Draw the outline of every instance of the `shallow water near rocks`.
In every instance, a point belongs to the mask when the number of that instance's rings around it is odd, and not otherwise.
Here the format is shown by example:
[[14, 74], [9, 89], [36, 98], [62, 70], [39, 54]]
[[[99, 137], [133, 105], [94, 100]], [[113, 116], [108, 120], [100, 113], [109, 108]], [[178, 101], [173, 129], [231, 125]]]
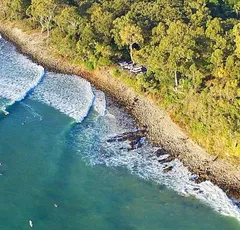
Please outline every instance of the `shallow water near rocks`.
[[[30, 228], [28, 220], [32, 220], [34, 229], [45, 230], [74, 229], [159, 229], [239, 229], [239, 211], [220, 189], [208, 182], [197, 185], [189, 179], [193, 176], [177, 160], [169, 164], [175, 167], [170, 173], [163, 173], [164, 166], [159, 164], [154, 154], [155, 150], [148, 142], [140, 149], [127, 152], [128, 142], [108, 143], [107, 139], [115, 134], [135, 129], [135, 125], [132, 119], [120, 109], [108, 101], [107, 106], [104, 94], [92, 88], [85, 80], [71, 76], [50, 73], [46, 73], [39, 84], [35, 86], [36, 82], [41, 74], [42, 69], [17, 53], [10, 43], [0, 39], [0, 50], [3, 56], [7, 49], [7, 56], [14, 56], [14, 65], [12, 59], [0, 59], [0, 84], [0, 92], [0, 107], [7, 107], [9, 115], [0, 114], [0, 160], [1, 164], [0, 171], [0, 229], [8, 230], [18, 230]], [[18, 64], [18, 72], [15, 77], [12, 67]], [[5, 91], [6, 85], [11, 87], [11, 94]], [[6, 72], [13, 77], [5, 81]], [[21, 73], [21, 84], [15, 83]], [[20, 102], [14, 102], [25, 95], [28, 95]], [[29, 63], [23, 69], [23, 63]], [[11, 86], [19, 85], [17, 89]], [[57, 77], [62, 80], [56, 81]]]

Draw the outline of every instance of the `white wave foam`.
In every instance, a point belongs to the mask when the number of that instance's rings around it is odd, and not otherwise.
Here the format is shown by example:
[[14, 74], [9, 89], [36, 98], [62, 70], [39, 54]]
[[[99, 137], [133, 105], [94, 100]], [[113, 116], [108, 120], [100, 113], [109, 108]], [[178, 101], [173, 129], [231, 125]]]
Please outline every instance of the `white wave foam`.
[[44, 68], [34, 63], [26, 57], [16, 52], [16, 51], [13, 45], [1, 38], [0, 43], [0, 97], [5, 103], [1, 105], [3, 109], [13, 104], [17, 101], [20, 101], [25, 98], [28, 93], [35, 87], [39, 84], [44, 75]]
[[[220, 188], [214, 185], [209, 181], [207, 181], [197, 184], [193, 180], [197, 177], [188, 171], [179, 160], [176, 159], [168, 163], [161, 164], [157, 161], [168, 157], [168, 155], [157, 157], [155, 153], [157, 149], [146, 142], [142, 148], [131, 151], [127, 151], [129, 144], [128, 142], [116, 142], [108, 143], [107, 140], [109, 136], [114, 136], [111, 134], [116, 133], [118, 128], [112, 116], [106, 116], [96, 122], [94, 126], [90, 126], [90, 130], [86, 132], [87, 134], [74, 135], [73, 137], [76, 141], [76, 146], [81, 142], [81, 147], [85, 141], [86, 143], [87, 149], [78, 153], [86, 160], [89, 165], [103, 164], [109, 167], [125, 167], [133, 174], [135, 174], [146, 180], [150, 180], [174, 190], [183, 196], [193, 196], [211, 207], [216, 211], [224, 215], [234, 217], [240, 221], [240, 209], [227, 196]], [[99, 139], [98, 145], [95, 148], [94, 143], [97, 139], [97, 138]], [[165, 169], [170, 167], [173, 169], [169, 171]]]
[[[188, 171], [186, 167], [183, 166], [181, 162], [177, 159], [169, 163], [161, 164], [157, 161], [161, 158], [157, 158], [153, 153], [155, 149], [149, 145], [137, 150], [130, 151], [126, 151], [126, 143], [105, 143], [105, 148], [109, 150], [111, 149], [110, 153], [98, 156], [87, 156], [90, 160], [91, 164], [104, 164], [109, 167], [126, 167], [131, 173], [136, 174], [140, 177], [146, 180], [151, 180], [159, 184], [162, 184], [176, 191], [181, 195], [186, 196], [193, 196], [202, 201], [206, 204], [211, 206], [214, 210], [224, 215], [234, 217], [240, 221], [240, 210], [227, 196], [220, 188], [214, 185], [209, 181], [207, 181], [197, 184], [192, 180], [195, 176]], [[172, 170], [168, 172], [164, 172], [164, 169], [173, 166]]]
[[46, 77], [42, 83], [38, 85], [34, 92], [31, 96], [31, 98], [42, 102], [55, 108], [61, 112], [76, 120], [76, 122], [80, 122], [84, 120], [84, 119], [88, 114], [91, 107], [94, 101], [94, 95], [90, 83], [85, 80], [81, 78], [76, 76], [52, 73], [47, 73]]
[[95, 98], [93, 106], [94, 110], [98, 113], [99, 113], [100, 116], [102, 116], [106, 115], [107, 110], [106, 109], [106, 102], [105, 95], [102, 91], [98, 90], [94, 90], [93, 93], [94, 91]]

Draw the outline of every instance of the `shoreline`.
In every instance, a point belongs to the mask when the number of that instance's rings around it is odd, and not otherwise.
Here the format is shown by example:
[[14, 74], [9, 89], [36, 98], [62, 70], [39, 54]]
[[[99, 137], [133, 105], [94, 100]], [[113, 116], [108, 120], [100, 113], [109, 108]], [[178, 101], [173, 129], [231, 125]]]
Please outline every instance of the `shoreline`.
[[125, 107], [128, 112], [134, 117], [139, 124], [147, 127], [148, 138], [154, 145], [162, 147], [174, 157], [179, 158], [190, 171], [195, 173], [199, 177], [199, 181], [209, 180], [224, 190], [228, 195], [236, 198], [240, 198], [240, 167], [232, 164], [225, 160], [219, 159], [214, 155], [210, 155], [202, 148], [195, 143], [174, 123], [166, 112], [146, 98], [134, 92], [131, 88], [126, 86], [121, 80], [111, 75], [109, 68], [90, 71], [82, 67], [68, 62], [62, 58], [54, 56], [54, 51], [50, 46], [46, 47], [45, 37], [39, 33], [28, 35], [15, 27], [11, 25], [0, 23], [0, 31], [5, 38], [15, 44], [17, 48], [21, 53], [25, 54], [39, 64], [43, 66], [48, 70], [69, 74], [75, 74], [87, 80], [97, 88], [110, 95], [116, 102]]

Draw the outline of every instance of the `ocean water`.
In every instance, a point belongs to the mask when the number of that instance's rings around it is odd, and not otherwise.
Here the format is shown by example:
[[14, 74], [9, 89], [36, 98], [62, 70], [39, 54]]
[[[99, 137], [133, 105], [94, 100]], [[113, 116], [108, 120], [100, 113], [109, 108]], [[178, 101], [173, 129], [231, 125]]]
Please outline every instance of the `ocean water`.
[[[136, 125], [132, 118], [101, 91], [95, 89], [86, 81], [78, 77], [48, 72], [24, 56], [18, 53], [12, 44], [0, 38], [0, 108], [8, 112], [8, 116], [0, 112], [0, 171], [0, 230], [24, 230], [30, 228], [29, 223], [31, 219], [34, 229], [45, 230], [62, 230], [99, 229], [103, 230], [128, 229], [204, 230], [209, 229], [223, 230], [240, 229], [240, 210], [226, 195], [222, 190], [208, 181], [199, 184], [195, 184], [193, 175], [177, 160], [161, 165], [158, 160], [168, 156], [157, 157], [155, 153], [156, 148], [146, 141], [142, 148], [132, 151], [128, 151], [129, 144], [127, 141], [110, 143], [106, 141], [117, 134], [136, 129]], [[173, 166], [173, 170], [164, 174], [164, 167]]]

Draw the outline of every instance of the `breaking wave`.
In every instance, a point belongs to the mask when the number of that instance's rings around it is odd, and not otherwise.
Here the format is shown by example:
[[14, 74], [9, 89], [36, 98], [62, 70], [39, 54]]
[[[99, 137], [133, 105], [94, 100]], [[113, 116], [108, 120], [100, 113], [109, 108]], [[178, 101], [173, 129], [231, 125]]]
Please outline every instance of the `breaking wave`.
[[[23, 99], [27, 95], [34, 89], [34, 92], [30, 95], [31, 99], [37, 100], [53, 107], [79, 122], [83, 121], [88, 115], [92, 107], [100, 116], [95, 119], [89, 120], [84, 129], [78, 125], [72, 130], [71, 135], [79, 155], [81, 155], [90, 165], [103, 164], [109, 167], [125, 167], [132, 173], [146, 180], [150, 180], [174, 190], [184, 196], [192, 196], [211, 206], [215, 210], [224, 215], [234, 217], [240, 220], [240, 210], [227, 196], [220, 188], [207, 181], [197, 184], [195, 182], [195, 175], [191, 173], [184, 167], [180, 161], [176, 159], [170, 162], [164, 163], [158, 163], [163, 159], [168, 157], [167, 154], [156, 156], [156, 149], [147, 142], [139, 149], [128, 151], [129, 145], [128, 141], [120, 142], [107, 142], [107, 139], [117, 133], [129, 130], [127, 127], [124, 129], [118, 125], [118, 119], [113, 115], [107, 112], [105, 96], [103, 92], [92, 89], [90, 83], [79, 77], [53, 73], [47, 73], [43, 80], [44, 68], [33, 63], [23, 55], [17, 53], [13, 45], [0, 37], [0, 106], [3, 108]], [[42, 119], [40, 115], [36, 114], [31, 110], [36, 118]], [[78, 151], [78, 145], [85, 147]], [[29, 106], [25, 109], [31, 109]], [[170, 168], [172, 170], [165, 170]]]
[[88, 114], [94, 102], [95, 97], [91, 87], [90, 83], [83, 79], [79, 77], [72, 75], [68, 75], [53, 73], [47, 73], [42, 83], [38, 85], [38, 87], [33, 91], [35, 92], [31, 95], [31, 99], [37, 100], [55, 108], [56, 109], [72, 118], [77, 122], [82, 122]]
[[106, 102], [105, 95], [102, 91], [98, 90], [93, 89], [95, 90], [93, 90], [95, 97], [94, 103], [93, 105], [93, 109], [101, 116], [105, 116], [107, 112], [106, 106]]
[[[111, 155], [105, 158], [101, 158], [93, 163], [102, 163], [110, 167], [126, 167], [131, 173], [136, 174], [140, 177], [147, 180], [151, 180], [159, 184], [163, 184], [167, 187], [173, 189], [183, 196], [193, 196], [200, 200], [209, 205], [217, 211], [224, 215], [231, 216], [236, 218], [240, 221], [240, 211], [220, 188], [214, 185], [209, 181], [205, 181], [199, 184], [194, 183], [195, 176], [188, 171], [186, 167], [184, 167], [180, 161], [176, 159], [168, 163], [161, 164], [157, 161], [161, 159], [154, 154], [154, 149], [150, 146], [145, 147], [139, 150], [134, 150], [129, 152], [125, 150], [117, 151], [113, 149], [117, 147], [116, 145], [111, 147], [109, 145], [108, 148], [111, 148]], [[164, 170], [170, 167], [173, 169], [168, 172], [164, 172]], [[168, 156], [163, 154], [162, 158], [166, 157]]]
[[3, 39], [0, 39], [0, 63], [1, 61], [0, 70], [0, 105], [3, 110], [7, 107], [14, 104], [15, 102], [23, 100], [39, 83], [42, 79], [44, 75], [44, 68], [34, 63], [26, 57], [18, 53], [13, 45]]
[[[133, 174], [137, 175], [145, 180], [149, 180], [167, 187], [174, 190], [182, 196], [192, 196], [200, 200], [204, 203], [212, 207], [216, 211], [224, 215], [236, 218], [240, 221], [240, 209], [227, 196], [220, 188], [214, 185], [209, 181], [206, 181], [199, 184], [195, 183], [196, 176], [188, 171], [179, 160], [176, 159], [167, 163], [160, 163], [161, 160], [168, 157], [169, 155], [165, 154], [158, 157], [156, 154], [157, 149], [147, 142], [141, 148], [130, 151], [128, 151], [129, 145], [129, 141], [119, 142], [108, 142], [107, 140], [119, 131], [118, 123], [111, 114], [107, 114], [105, 117], [101, 117], [93, 123], [87, 125], [87, 129], [83, 132], [76, 127], [76, 130], [72, 132], [72, 138], [75, 142], [76, 150], [88, 164], [93, 165], [102, 164], [111, 167], [123, 167], [129, 170]], [[85, 145], [85, 150], [78, 151], [78, 145]], [[172, 170], [165, 170], [170, 168]]]

